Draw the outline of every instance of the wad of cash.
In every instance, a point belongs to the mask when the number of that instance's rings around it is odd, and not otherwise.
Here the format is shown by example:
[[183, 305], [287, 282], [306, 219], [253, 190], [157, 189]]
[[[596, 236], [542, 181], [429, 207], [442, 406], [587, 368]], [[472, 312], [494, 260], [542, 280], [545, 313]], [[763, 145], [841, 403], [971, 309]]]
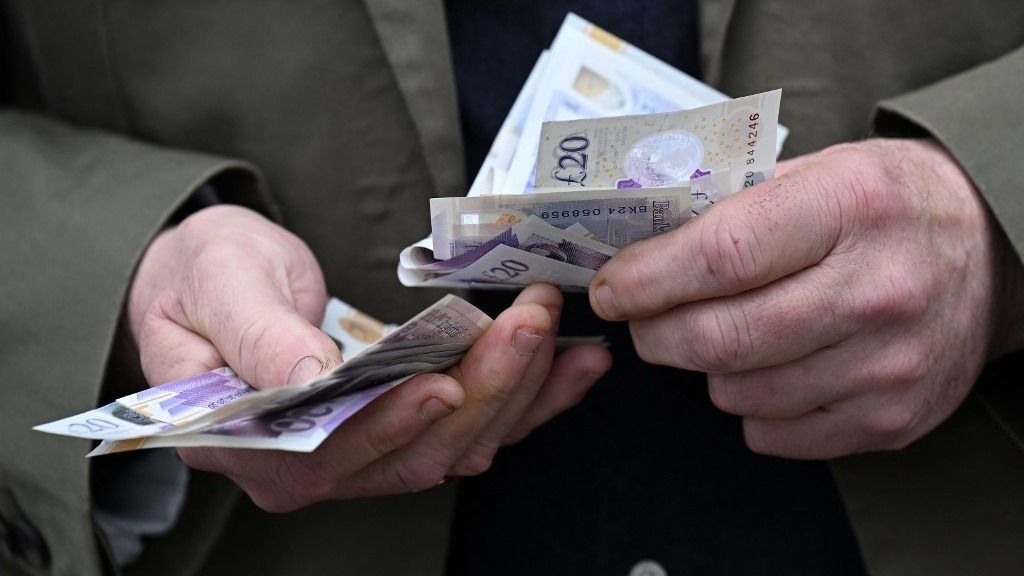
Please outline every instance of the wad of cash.
[[623, 246], [676, 228], [728, 195], [773, 177], [775, 160], [788, 131], [777, 123], [781, 91], [772, 91], [733, 100], [571, 13], [563, 24], [550, 49], [541, 56], [503, 124], [466, 198], [431, 199], [432, 235], [402, 251], [397, 275], [405, 286], [512, 289], [535, 282], [549, 282], [570, 290], [585, 290], [596, 270]]
[[[272, 449], [310, 452], [320, 445], [339, 425], [383, 393], [418, 373], [442, 371], [458, 362], [492, 322], [483, 312], [456, 296], [448, 295], [401, 326], [391, 328], [335, 299], [328, 304], [322, 328], [345, 349], [346, 361], [303, 386], [257, 390], [242, 380], [227, 366], [131, 394], [102, 407], [36, 427], [38, 431], [102, 441], [88, 456], [148, 448], [202, 446]], [[366, 342], [372, 336], [381, 336], [374, 342]]]

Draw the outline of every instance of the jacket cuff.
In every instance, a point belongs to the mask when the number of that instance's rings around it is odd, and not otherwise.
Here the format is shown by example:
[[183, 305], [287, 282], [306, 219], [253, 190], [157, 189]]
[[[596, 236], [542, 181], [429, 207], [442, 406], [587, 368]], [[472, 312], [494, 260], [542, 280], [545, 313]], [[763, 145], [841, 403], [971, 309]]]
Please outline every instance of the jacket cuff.
[[957, 160], [986, 201], [1020, 257], [1024, 252], [1024, 171], [1019, 168], [1024, 141], [1024, 109], [1021, 105], [1020, 79], [1024, 77], [1024, 47], [998, 59], [917, 91], [880, 103], [876, 110], [874, 122], [876, 132], [881, 135], [930, 135], [940, 141]]
[[32, 432], [32, 426], [96, 407], [126, 293], [136, 265], [151, 238], [196, 189], [211, 181], [225, 201], [240, 203], [272, 216], [276, 214], [256, 169], [240, 161], [160, 148], [101, 132], [80, 129], [36, 115], [0, 109], [0, 239], [0, 270], [4, 270], [3, 297], [0, 304], [0, 411], [3, 438], [0, 449], [0, 526], [35, 534], [31, 550], [6, 550], [0, 542], [0, 573], [101, 573], [104, 563], [93, 527], [89, 480], [88, 442]]

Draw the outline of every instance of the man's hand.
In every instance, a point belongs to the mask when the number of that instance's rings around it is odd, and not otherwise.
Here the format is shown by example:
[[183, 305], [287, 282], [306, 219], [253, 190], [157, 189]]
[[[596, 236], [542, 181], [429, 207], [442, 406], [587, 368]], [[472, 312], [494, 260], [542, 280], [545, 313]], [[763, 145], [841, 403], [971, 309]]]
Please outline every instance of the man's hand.
[[856, 452], [903, 447], [938, 425], [963, 401], [989, 356], [1020, 348], [1020, 306], [1014, 304], [1022, 265], [965, 175], [943, 149], [928, 140], [876, 140], [836, 147], [780, 165], [780, 178], [732, 196], [701, 217], [668, 234], [627, 247], [600, 270], [590, 288], [593, 309], [605, 319], [628, 320], [639, 355], [650, 362], [707, 372], [711, 400], [724, 411], [742, 416], [746, 443], [757, 452], [799, 458], [829, 458]]
[[[228, 475], [262, 508], [274, 511], [292, 510], [321, 500], [413, 491], [437, 485], [448, 475], [472, 475], [486, 470], [499, 446], [526, 436], [531, 430], [577, 402], [610, 365], [610, 354], [599, 346], [579, 346], [554, 359], [555, 335], [562, 305], [561, 294], [551, 286], [539, 285], [526, 289], [478, 340], [460, 364], [446, 374], [419, 375], [383, 395], [339, 428], [312, 454], [254, 450], [191, 448], [178, 451], [189, 466]], [[147, 380], [155, 385], [229, 364], [243, 379], [258, 388], [301, 384], [342, 361], [334, 341], [317, 329], [327, 297], [320, 269], [310, 251], [297, 237], [248, 210], [230, 205], [204, 209], [157, 237], [144, 255], [129, 295], [128, 318]]]

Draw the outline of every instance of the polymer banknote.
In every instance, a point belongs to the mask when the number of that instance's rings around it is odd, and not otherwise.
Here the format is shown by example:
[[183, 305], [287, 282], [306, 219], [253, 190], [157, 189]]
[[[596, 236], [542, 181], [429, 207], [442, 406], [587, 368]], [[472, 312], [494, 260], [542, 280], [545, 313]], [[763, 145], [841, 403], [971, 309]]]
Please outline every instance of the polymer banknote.
[[551, 225], [535, 215], [529, 214], [521, 221], [491, 238], [482, 242], [465, 238], [453, 239], [449, 247], [452, 258], [418, 265], [416, 269], [432, 272], [449, 272], [464, 268], [484, 256], [493, 248], [501, 244], [570, 264], [596, 270], [616, 253], [617, 249], [601, 242], [591, 233], [581, 235]]
[[[572, 13], [566, 17], [547, 54], [535, 86], [531, 86], [531, 102], [524, 118], [517, 123], [521, 125], [515, 151], [499, 187], [494, 188], [495, 193], [526, 193], [543, 184], [535, 180], [536, 159], [542, 123], [546, 122], [670, 112], [695, 108], [728, 100], [729, 96], [720, 92]], [[785, 127], [779, 127], [773, 143], [778, 152], [787, 134]]]
[[578, 224], [562, 229], [547, 223], [536, 216], [528, 215], [525, 219], [484, 242], [461, 240], [453, 247], [454, 257], [446, 260], [436, 260], [430, 247], [421, 244], [406, 248], [400, 257], [399, 278], [405, 285], [462, 286], [484, 283], [509, 283], [520, 285], [533, 281], [555, 281], [564, 288], [584, 288], [595, 271], [619, 251], [601, 242], [585, 228]]
[[537, 160], [536, 185], [562, 188], [613, 187], [621, 189], [644, 188], [678, 185], [703, 176], [729, 172], [733, 178], [724, 187], [734, 191], [755, 185], [773, 176], [775, 163], [775, 143], [781, 92], [776, 90], [687, 110], [663, 113], [544, 123]]
[[475, 197], [434, 198], [430, 200], [432, 233], [435, 257], [441, 259], [453, 258], [466, 242], [486, 242], [502, 232], [532, 216], [559, 228], [566, 228], [577, 223], [591, 231], [601, 243], [617, 248], [668, 230], [681, 224], [689, 206], [689, 187], [676, 187], [625, 193], [621, 191], [602, 189], [531, 195], [494, 195]]

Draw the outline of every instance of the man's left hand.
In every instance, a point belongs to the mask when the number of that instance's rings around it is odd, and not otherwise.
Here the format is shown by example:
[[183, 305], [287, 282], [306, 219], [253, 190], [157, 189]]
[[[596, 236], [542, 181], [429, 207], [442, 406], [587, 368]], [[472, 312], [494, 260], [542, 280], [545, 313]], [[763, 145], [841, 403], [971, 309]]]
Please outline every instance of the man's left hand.
[[796, 458], [829, 458], [856, 452], [901, 448], [934, 428], [957, 408], [973, 385], [988, 358], [1021, 347], [1020, 306], [1016, 305], [1021, 263], [966, 175], [941, 147], [928, 140], [873, 140], [840, 146], [782, 164], [777, 179], [736, 194], [678, 230], [628, 247], [601, 268], [590, 287], [591, 304], [600, 317], [628, 321], [640, 357], [650, 362], [707, 372], [711, 399], [722, 410], [742, 416], [745, 440], [753, 451]]

